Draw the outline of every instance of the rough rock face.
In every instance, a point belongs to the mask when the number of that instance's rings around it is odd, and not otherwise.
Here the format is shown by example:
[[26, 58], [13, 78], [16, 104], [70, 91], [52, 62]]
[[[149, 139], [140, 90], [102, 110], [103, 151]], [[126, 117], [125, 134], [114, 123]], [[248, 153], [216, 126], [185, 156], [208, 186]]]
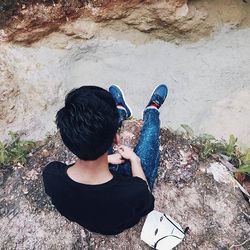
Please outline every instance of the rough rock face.
[[[191, 231], [176, 249], [182, 250], [205, 249], [203, 250], [226, 249], [232, 246], [243, 243], [249, 236], [249, 218], [250, 210], [249, 205], [243, 198], [242, 194], [230, 183], [218, 183], [207, 170], [210, 164], [198, 162], [196, 152], [189, 143], [179, 135], [174, 135], [169, 130], [161, 129], [161, 158], [158, 179], [153, 192], [156, 200], [155, 208], [168, 214], [178, 221], [184, 227], [189, 226]], [[136, 226], [116, 236], [110, 236], [106, 237], [91, 233], [77, 225], [69, 222], [54, 209], [43, 190], [41, 172], [45, 164], [53, 160], [59, 160], [69, 162], [73, 161], [74, 157], [65, 148], [57, 137], [51, 139], [31, 157], [25, 166], [13, 166], [0, 169], [1, 180], [0, 199], [0, 221], [1, 225], [0, 232], [1, 236], [0, 241], [1, 247], [5, 249], [96, 249], [100, 250], [113, 249], [150, 249], [140, 239], [140, 234], [144, 219]], [[142, 121], [126, 121], [121, 131], [123, 141], [128, 145], [135, 145]], [[249, 242], [238, 248], [231, 249], [249, 249]]]
[[79, 37], [91, 37], [96, 34], [95, 25], [89, 25], [87, 30], [84, 25], [85, 21], [78, 19], [73, 25], [67, 24], [67, 32], [70, 36], [56, 32], [39, 42], [27, 47], [9, 43], [0, 43], [0, 140], [6, 140], [9, 131], [24, 131], [26, 138], [37, 140], [44, 139], [47, 133], [55, 130], [55, 114], [62, 105], [67, 92], [82, 85], [97, 85], [106, 89], [112, 83], [119, 84], [124, 91], [128, 102], [131, 106], [135, 117], [141, 117], [141, 112], [156, 84], [163, 81], [167, 83], [169, 88], [169, 96], [166, 103], [162, 108], [162, 125], [177, 129], [183, 123], [191, 126], [196, 133], [209, 133], [217, 137], [222, 137], [226, 139], [232, 134], [239, 138], [239, 141], [248, 145], [250, 140], [250, 121], [249, 117], [250, 107], [250, 76], [249, 71], [250, 51], [250, 29], [232, 30], [226, 30], [218, 34], [212, 39], [189, 44], [176, 45], [168, 42], [147, 40], [138, 36], [139, 31], [130, 33], [129, 37], [136, 42], [140, 38], [143, 44], [134, 44], [129, 41], [112, 38], [111, 32], [106, 26], [103, 30], [108, 39], [90, 39], [86, 41]]
[[14, 110], [16, 106], [17, 96], [19, 95], [20, 91], [18, 86], [14, 84], [13, 83], [13, 74], [10, 70], [6, 70], [6, 68], [8, 68], [4, 62], [3, 62], [1, 63], [0, 64], [2, 67], [1, 66], [0, 70], [2, 77], [1, 87], [0, 92], [0, 120], [5, 120], [7, 124], [8, 123], [12, 123], [15, 118], [15, 112]]
[[[135, 25], [139, 30], [146, 31], [153, 30], [156, 25], [156, 19], [159, 19], [166, 22], [174, 22], [170, 19], [177, 19], [179, 14], [183, 11], [177, 11], [177, 9], [184, 7], [184, 12], [187, 12], [186, 0], [156, 1], [139, 1], [141, 0], [125, 1], [120, 0], [112, 1], [101, 0], [99, 1], [89, 1], [73, 0], [65, 2], [65, 1], [60, 0], [56, 2], [52, 1], [38, 1], [30, 2], [16, 1], [12, 4], [2, 3], [2, 9], [3, 9], [1, 26], [5, 29], [2, 34], [2, 40], [11, 40], [15, 41], [32, 42], [44, 36], [57, 29], [59, 26], [67, 21], [72, 20], [80, 16], [90, 18], [96, 22], [104, 22], [119, 19], [126, 19], [124, 23]], [[150, 25], [151, 21], [155, 24]], [[173, 17], [177, 14], [176, 18]]]
[[50, 1], [52, 0], [44, 1], [21, 1], [17, 0], [12, 2], [8, 1], [4, 1], [0, 6], [2, 8], [1, 17], [1, 28], [5, 28], [2, 32], [1, 40], [6, 40], [23, 41], [30, 42], [38, 39], [50, 33], [58, 28], [61, 24], [65, 22], [68, 16], [72, 18], [79, 16], [79, 10], [84, 4], [79, 1], [75, 0], [69, 1], [57, 1]]
[[75, 0], [66, 1], [62, 0], [55, 1], [51, 0], [38, 0], [34, 1], [17, 0], [13, 1], [4, 1], [0, 3], [0, 28], [2, 28], [0, 35], [0, 40], [31, 43], [58, 29], [61, 25], [80, 17], [84, 18], [92, 22], [112, 26], [116, 30], [118, 25], [120, 30], [136, 29], [146, 33], [150, 33], [156, 37], [168, 40], [172, 40], [177, 38], [193, 40], [199, 37], [208, 35], [215, 29], [225, 23], [235, 26], [240, 26], [249, 21], [249, 17], [250, 9], [249, 4], [243, 1], [233, 0], [211, 1], [207, 2], [193, 1], [187, 2], [187, 0], [149, 0], [145, 1], [137, 0], [128, 1], [118, 0], [101, 0], [97, 1]]
[[[0, 133], [2, 137], [5, 133], [5, 139], [9, 130], [16, 130], [11, 128], [12, 124], [17, 124], [20, 126], [18, 130], [22, 133], [27, 133], [27, 128], [28, 128], [34, 131], [38, 129], [37, 133], [40, 134], [42, 129], [44, 132], [44, 127], [40, 128], [41, 121], [37, 120], [31, 112], [31, 108], [34, 113], [48, 112], [48, 106], [58, 106], [58, 97], [55, 93], [64, 95], [65, 94], [60, 92], [63, 91], [60, 81], [54, 81], [55, 85], [48, 88], [47, 82], [43, 79], [48, 79], [48, 73], [53, 79], [53, 67], [50, 72], [42, 73], [44, 76], [36, 76], [34, 69], [41, 66], [33, 62], [31, 64], [29, 60], [25, 60], [25, 57], [19, 55], [14, 50], [10, 55], [5, 49], [0, 46], [0, 54], [1, 52], [0, 61], [0, 123], [2, 129]], [[50, 131], [49, 127], [54, 123], [52, 118], [50, 121], [45, 121], [47, 127], [46, 131]], [[15, 73], [21, 68], [22, 74], [18, 75]], [[25, 79], [28, 75], [29, 80], [27, 85]], [[35, 82], [33, 76], [37, 79]], [[33, 78], [32, 81], [29, 76]], [[39, 84], [36, 84], [38, 80]], [[41, 69], [39, 69], [40, 73]]]

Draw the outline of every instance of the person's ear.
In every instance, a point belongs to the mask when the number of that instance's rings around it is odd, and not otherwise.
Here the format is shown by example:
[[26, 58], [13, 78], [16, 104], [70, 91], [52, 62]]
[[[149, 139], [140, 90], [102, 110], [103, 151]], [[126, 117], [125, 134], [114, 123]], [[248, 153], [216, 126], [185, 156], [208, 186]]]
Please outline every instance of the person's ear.
[[120, 137], [120, 136], [117, 132], [113, 140], [113, 142], [114, 144], [119, 145], [121, 140]]

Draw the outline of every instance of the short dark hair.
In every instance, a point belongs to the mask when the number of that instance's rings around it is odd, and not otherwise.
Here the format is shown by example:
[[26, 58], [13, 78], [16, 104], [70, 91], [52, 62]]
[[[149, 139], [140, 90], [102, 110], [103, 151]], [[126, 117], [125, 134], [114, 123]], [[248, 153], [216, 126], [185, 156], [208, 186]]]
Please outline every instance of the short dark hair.
[[82, 86], [82, 87], [75, 89], [68, 93], [65, 99], [65, 106], [59, 110], [56, 116], [56, 123], [61, 135], [63, 141], [66, 146], [72, 152], [82, 160], [95, 160], [106, 152], [112, 144], [115, 135], [118, 129], [118, 113], [117, 108], [112, 96], [108, 91], [96, 86]]

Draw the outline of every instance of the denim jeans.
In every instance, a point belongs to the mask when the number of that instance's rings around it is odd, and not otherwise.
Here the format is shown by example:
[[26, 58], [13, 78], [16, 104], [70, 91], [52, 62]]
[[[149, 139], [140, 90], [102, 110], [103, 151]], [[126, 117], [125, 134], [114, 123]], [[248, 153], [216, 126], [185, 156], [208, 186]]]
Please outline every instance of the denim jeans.
[[[133, 151], [138, 155], [141, 160], [142, 167], [150, 188], [152, 190], [155, 181], [157, 176], [158, 168], [159, 164], [160, 156], [159, 146], [160, 142], [159, 138], [160, 134], [160, 128], [159, 111], [155, 108], [149, 108], [145, 110], [143, 116], [143, 124], [139, 138], [138, 143]], [[132, 175], [131, 170], [131, 166], [128, 160], [126, 163], [118, 165], [110, 165], [110, 169], [118, 172], [122, 174]], [[124, 110], [119, 110], [120, 120], [122, 122], [126, 116]]]

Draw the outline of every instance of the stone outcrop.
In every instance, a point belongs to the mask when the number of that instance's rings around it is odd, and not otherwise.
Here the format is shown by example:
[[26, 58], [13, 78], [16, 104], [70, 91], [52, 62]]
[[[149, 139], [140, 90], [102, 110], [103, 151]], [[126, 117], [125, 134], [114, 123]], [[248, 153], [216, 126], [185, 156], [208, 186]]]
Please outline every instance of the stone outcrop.
[[[183, 250], [204, 249], [208, 250], [221, 249], [249, 249], [249, 243], [242, 244], [241, 248], [233, 248], [232, 245], [238, 245], [246, 241], [249, 236], [249, 219], [250, 209], [249, 205], [244, 199], [239, 189], [235, 188], [232, 182], [228, 183], [218, 182], [208, 170], [211, 162], [199, 162], [196, 150], [180, 135], [173, 134], [168, 129], [161, 129], [161, 158], [157, 182], [153, 192], [156, 200], [155, 208], [170, 215], [184, 227], [189, 226], [190, 232], [185, 239], [176, 249]], [[24, 166], [20, 165], [5, 167], [0, 169], [0, 225], [0, 246], [5, 249], [96, 249], [100, 250], [113, 249], [150, 249], [140, 239], [140, 234], [144, 220], [134, 227], [116, 236], [110, 236], [106, 237], [91, 233], [77, 225], [66, 220], [53, 207], [44, 192], [41, 177], [41, 172], [45, 164], [53, 160], [60, 160], [69, 163], [75, 159], [61, 143], [59, 137], [55, 136], [47, 140], [46, 144], [34, 153]], [[133, 120], [125, 122], [121, 132], [123, 142], [128, 145], [135, 145], [137, 141], [142, 122]]]
[[[237, 74], [241, 74], [241, 88], [247, 88], [248, 77], [245, 68], [245, 62], [249, 61], [247, 55], [243, 50], [248, 51], [245, 35], [237, 35], [224, 39], [210, 49], [219, 53], [234, 53], [239, 56], [231, 57], [233, 62], [226, 59], [222, 64], [219, 60], [224, 57], [210, 53], [206, 57], [206, 43], [194, 45], [195, 49], [190, 45], [185, 51], [180, 52], [179, 48], [173, 46], [167, 47], [167, 43], [159, 43], [159, 47], [163, 48], [159, 55], [155, 45], [151, 48], [150, 42], [158, 38], [166, 40], [172, 40], [178, 43], [183, 40], [197, 40], [226, 25], [231, 28], [241, 27], [250, 23], [250, 5], [246, 2], [235, 0], [208, 1], [166, 0], [155, 1], [151, 0], [144, 1], [134, 0], [130, 1], [114, 0], [107, 1], [61, 0], [17, 0], [9, 1], [5, 0], [0, 2], [0, 41], [0, 77], [0, 139], [5, 140], [9, 131], [23, 131], [26, 136], [32, 139], [44, 138], [45, 134], [55, 128], [53, 121], [56, 112], [62, 103], [65, 93], [75, 87], [85, 83], [102, 86], [106, 88], [108, 84], [103, 84], [101, 77], [94, 78], [90, 81], [80, 68], [85, 67], [85, 59], [92, 65], [97, 62], [97, 67], [90, 67], [89, 74], [96, 76], [102, 75], [104, 79], [110, 74], [109, 70], [115, 72], [117, 83], [126, 82], [131, 85], [134, 81], [138, 82], [142, 81], [140, 70], [136, 72], [137, 77], [128, 74], [125, 80], [118, 74], [117, 67], [123, 67], [122, 62], [126, 57], [127, 48], [120, 44], [123, 39], [136, 44], [146, 43], [144, 51], [138, 53], [135, 64], [140, 64], [140, 53], [145, 63], [142, 67], [149, 72], [152, 68], [152, 83], [159, 79], [169, 82], [174, 92], [179, 90], [174, 88], [186, 83], [190, 85], [189, 89], [198, 89], [205, 81], [207, 86], [211, 84], [207, 82], [211, 75], [216, 77], [210, 81], [217, 86], [227, 86], [216, 93], [226, 93], [225, 89], [239, 78]], [[205, 125], [201, 124], [202, 129], [217, 136], [228, 136], [229, 131], [237, 136], [245, 135], [249, 138], [248, 122], [245, 114], [249, 105], [244, 105], [249, 98], [248, 91], [244, 89], [238, 94], [234, 88], [231, 93], [233, 98], [225, 94], [217, 105], [209, 106], [202, 110], [194, 110], [194, 120], [183, 117], [176, 123], [189, 123], [197, 129], [196, 117], [204, 113], [216, 113], [222, 123], [226, 123], [227, 130], [213, 124], [218, 123], [211, 114]], [[188, 55], [190, 50], [194, 52], [188, 60], [194, 62], [193, 69], [202, 67], [201, 74], [183, 65], [181, 71], [179, 67]], [[106, 53], [111, 53], [114, 60], [109, 62], [111, 66], [103, 71], [99, 69], [98, 63], [104, 63], [107, 59]], [[232, 99], [234, 103], [234, 109], [230, 111], [238, 116], [234, 121], [227, 122], [232, 116], [228, 110]], [[232, 45], [224, 45], [226, 39], [232, 39], [235, 43], [232, 51], [223, 51]], [[154, 64], [159, 73], [155, 74], [149, 58], [155, 55], [157, 59]], [[175, 50], [176, 58], [169, 59], [168, 54], [171, 50]], [[161, 65], [174, 65], [170, 70], [171, 74]], [[242, 126], [238, 128], [237, 118], [243, 119]], [[137, 52], [130, 50], [129, 55], [132, 59]], [[215, 65], [220, 65], [215, 73]], [[194, 100], [195, 94], [188, 98]], [[113, 44], [114, 50], [108, 51]], [[218, 96], [213, 101], [218, 103]], [[213, 127], [216, 131], [208, 131]], [[130, 62], [128, 62], [126, 67], [130, 67]], [[119, 61], [121, 55], [125, 56]], [[196, 75], [193, 79], [190, 75]], [[225, 135], [220, 131], [226, 131]], [[23, 44], [12, 44], [12, 42]], [[160, 56], [166, 54], [165, 58]], [[182, 103], [183, 99], [177, 102]], [[237, 88], [237, 92], [242, 89]]]
[[249, 23], [249, 17], [250, 9], [249, 4], [243, 1], [232, 0], [212, 1], [207, 2], [205, 1], [169, 0], [149, 0], [145, 1], [135, 0], [128, 1], [118, 0], [101, 0], [97, 1], [91, 0], [71, 0], [67, 1], [61, 0], [44, 0], [29, 1], [21, 0], [5, 1], [0, 3], [0, 26], [1, 30], [0, 35], [0, 40], [5, 41], [23, 42], [28, 44], [38, 40], [54, 31], [58, 30], [63, 24], [71, 22], [80, 17], [92, 22], [113, 27], [115, 31], [119, 25], [120, 30], [136, 29], [142, 32], [151, 34], [155, 37], [167, 40], [181, 39], [196, 40], [200, 37], [209, 35], [213, 31], [225, 23], [235, 26], [240, 26], [245, 23]]
[[[96, 85], [107, 89], [111, 83], [119, 84], [124, 91], [128, 101], [134, 112], [135, 117], [141, 117], [141, 111], [155, 86], [160, 81], [166, 82], [169, 87], [169, 97], [166, 104], [162, 109], [162, 124], [176, 129], [183, 123], [191, 126], [196, 134], [203, 133], [209, 133], [217, 137], [222, 137], [226, 139], [232, 134], [239, 138], [239, 142], [249, 145], [250, 135], [249, 105], [250, 95], [250, 85], [249, 64], [250, 60], [249, 47], [250, 34], [249, 29], [233, 30], [221, 32], [211, 39], [193, 43], [176, 45], [172, 43], [155, 40], [148, 40], [148, 34], [141, 36], [142, 32], [134, 31], [126, 35], [126, 30], [113, 37], [114, 33], [111, 28], [103, 27], [102, 31], [98, 28], [99, 24], [80, 19], [72, 23], [68, 23], [60, 28], [64, 33], [56, 32], [41, 41], [29, 46], [21, 46], [20, 44], [0, 43], [0, 140], [6, 140], [9, 131], [22, 131], [28, 139], [36, 140], [45, 138], [47, 132], [55, 130], [55, 117], [56, 113], [62, 105], [67, 92], [82, 85]], [[102, 38], [95, 38], [100, 30]]]

